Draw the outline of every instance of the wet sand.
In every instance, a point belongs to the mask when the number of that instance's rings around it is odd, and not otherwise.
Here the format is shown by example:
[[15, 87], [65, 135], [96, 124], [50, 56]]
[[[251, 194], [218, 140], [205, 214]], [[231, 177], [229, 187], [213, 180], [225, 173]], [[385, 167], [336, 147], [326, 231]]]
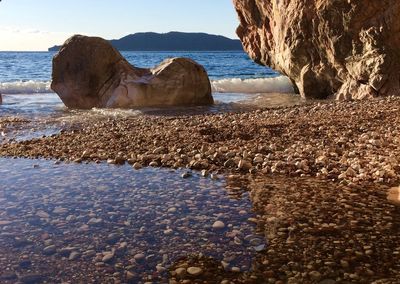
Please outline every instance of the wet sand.
[[[386, 193], [391, 186], [398, 185], [400, 178], [400, 98], [388, 98], [367, 101], [345, 102], [331, 102], [272, 109], [249, 110], [241, 112], [159, 116], [154, 114], [130, 117], [114, 117], [104, 116], [102, 120], [82, 119], [79, 124], [66, 127], [61, 133], [47, 137], [25, 141], [3, 143], [0, 147], [0, 155], [11, 157], [46, 158], [79, 164], [88, 162], [113, 165], [122, 164], [129, 168], [140, 169], [147, 166], [190, 169], [212, 180], [219, 173], [240, 184], [239, 188], [250, 191], [258, 231], [263, 233], [267, 244], [265, 251], [257, 252], [248, 271], [226, 270], [218, 257], [210, 259], [205, 256], [193, 255], [174, 262], [169, 268], [172, 283], [271, 283], [398, 283], [400, 267], [400, 209], [386, 201]], [[187, 181], [191, 179], [190, 174], [182, 172], [182, 180]], [[201, 274], [194, 270], [188, 267], [200, 268]], [[122, 283], [127, 280], [121, 276]]]

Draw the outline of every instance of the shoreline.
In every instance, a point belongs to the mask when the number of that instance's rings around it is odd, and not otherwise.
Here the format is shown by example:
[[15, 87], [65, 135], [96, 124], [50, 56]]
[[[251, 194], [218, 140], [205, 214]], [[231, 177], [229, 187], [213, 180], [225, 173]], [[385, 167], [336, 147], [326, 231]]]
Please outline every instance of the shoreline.
[[97, 120], [82, 117], [82, 121], [64, 127], [61, 133], [30, 140], [0, 144], [0, 156], [7, 157], [43, 158], [78, 162], [97, 162], [106, 161], [111, 164], [129, 163], [137, 168], [148, 166], [156, 167], [187, 168], [202, 171], [221, 173], [254, 173], [306, 177], [316, 177], [323, 180], [338, 181], [343, 184], [354, 184], [383, 183], [393, 185], [400, 181], [400, 119], [397, 114], [400, 109], [400, 98], [386, 98], [362, 101], [316, 103], [270, 109], [244, 111], [231, 113], [204, 114], [172, 116], [145, 115], [125, 117], [93, 117]]

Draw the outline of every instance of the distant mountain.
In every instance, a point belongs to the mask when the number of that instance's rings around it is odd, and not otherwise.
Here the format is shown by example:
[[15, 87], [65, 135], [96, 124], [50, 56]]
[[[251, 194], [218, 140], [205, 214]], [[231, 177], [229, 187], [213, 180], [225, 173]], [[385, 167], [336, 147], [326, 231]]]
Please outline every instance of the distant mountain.
[[[129, 35], [117, 40], [110, 40], [110, 43], [117, 49], [121, 51], [237, 51], [244, 50], [240, 41], [227, 38], [223, 36], [214, 35], [203, 33], [193, 33], [171, 32], [163, 34], [149, 32], [147, 33], [138, 33]], [[49, 51], [58, 51], [61, 46], [56, 46], [49, 48]]]

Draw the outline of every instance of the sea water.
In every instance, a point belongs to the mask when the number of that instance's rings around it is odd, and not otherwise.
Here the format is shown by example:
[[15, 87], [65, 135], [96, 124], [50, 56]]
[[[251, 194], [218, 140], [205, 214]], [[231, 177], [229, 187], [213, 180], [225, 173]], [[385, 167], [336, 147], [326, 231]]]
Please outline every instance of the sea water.
[[[240, 101], [260, 93], [293, 93], [293, 86], [288, 78], [269, 68], [255, 64], [244, 52], [122, 52], [122, 54], [133, 66], [150, 68], [157, 65], [167, 58], [174, 57], [185, 57], [193, 59], [204, 66], [207, 71], [211, 81], [214, 96], [217, 101], [228, 102]], [[5, 94], [26, 94], [46, 94], [53, 93], [50, 87], [52, 63], [52, 57], [56, 54], [53, 52], [0, 52], [0, 93]], [[54, 96], [49, 98], [49, 103], [61, 102]], [[15, 96], [10, 100], [15, 104]]]

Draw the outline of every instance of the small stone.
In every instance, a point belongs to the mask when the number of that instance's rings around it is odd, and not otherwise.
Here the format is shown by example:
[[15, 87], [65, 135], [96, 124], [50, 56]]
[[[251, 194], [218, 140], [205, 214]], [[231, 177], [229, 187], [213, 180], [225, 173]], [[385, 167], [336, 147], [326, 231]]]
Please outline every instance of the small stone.
[[212, 228], [217, 229], [217, 230], [225, 228], [225, 224], [221, 221], [216, 221], [212, 226]]
[[395, 205], [396, 205], [400, 206], [400, 187], [393, 187], [395, 188], [391, 188], [388, 192], [388, 194], [387, 198], [389, 202]]
[[222, 261], [221, 262], [222, 267], [226, 270], [228, 269], [230, 264], [228, 262]]
[[143, 167], [141, 163], [135, 162], [132, 167], [136, 170], [142, 169], [142, 167]]
[[181, 177], [185, 179], [191, 177], [192, 176], [190, 172], [186, 172], [182, 174]]
[[19, 262], [19, 267], [23, 269], [27, 269], [27, 268], [31, 267], [32, 263], [30, 260], [23, 260]]
[[113, 260], [114, 256], [114, 254], [112, 253], [108, 253], [104, 255], [102, 259], [102, 262], [107, 263], [107, 262], [111, 262]]
[[64, 214], [68, 213], [68, 209], [60, 207], [56, 207], [53, 211], [54, 214]]
[[259, 245], [255, 247], [254, 248], [256, 252], [260, 252], [264, 250], [265, 250], [266, 247], [265, 244], [261, 244], [263, 245]]
[[91, 218], [88, 222], [87, 224], [90, 225], [97, 225], [102, 223], [104, 221], [100, 218]]
[[168, 209], [168, 213], [174, 213], [178, 210], [177, 209], [176, 207], [172, 207]]
[[349, 266], [349, 262], [345, 260], [341, 260], [340, 263], [343, 268], [348, 268]]
[[71, 261], [77, 260], [80, 256], [80, 253], [78, 252], [71, 252], [68, 259]]
[[137, 261], [140, 261], [144, 259], [145, 257], [145, 255], [141, 253], [134, 255], [134, 259]]
[[51, 245], [46, 247], [43, 249], [43, 254], [47, 255], [51, 255], [55, 253], [56, 253], [56, 247], [55, 245]]
[[314, 280], [319, 280], [321, 277], [321, 273], [320, 273], [317, 271], [311, 271], [310, 273], [309, 271], [309, 276]]
[[133, 280], [136, 276], [133, 272], [127, 271], [126, 272], [126, 278], [128, 281]]
[[178, 278], [184, 278], [186, 276], [186, 272], [187, 272], [185, 268], [177, 268], [175, 271], [176, 274]]
[[229, 159], [224, 163], [224, 167], [227, 168], [231, 168], [236, 167], [236, 164], [234, 160], [233, 159]]
[[43, 211], [38, 211], [36, 214], [38, 217], [46, 219], [50, 217], [50, 216], [47, 212]]
[[156, 270], [158, 273], [162, 273], [166, 271], [166, 268], [160, 265], [158, 265], [156, 266]]
[[150, 162], [149, 166], [152, 167], [158, 167], [159, 166], [158, 162], [154, 161]]
[[187, 273], [193, 276], [198, 276], [202, 274], [203, 272], [202, 268], [198, 267], [190, 267], [188, 268], [187, 269]]
[[232, 272], [237, 273], [241, 272], [241, 269], [238, 267], [232, 267], [231, 270]]
[[210, 177], [212, 180], [218, 180], [219, 178], [218, 179], [218, 175], [214, 174], [211, 174]]
[[115, 233], [111, 233], [113, 234], [109, 234], [106, 239], [106, 243], [110, 245], [113, 245], [119, 241], [120, 237], [120, 235]]
[[252, 163], [246, 160], [243, 160], [243, 159], [239, 161], [238, 168], [242, 170], [247, 171], [251, 169], [252, 167]]

